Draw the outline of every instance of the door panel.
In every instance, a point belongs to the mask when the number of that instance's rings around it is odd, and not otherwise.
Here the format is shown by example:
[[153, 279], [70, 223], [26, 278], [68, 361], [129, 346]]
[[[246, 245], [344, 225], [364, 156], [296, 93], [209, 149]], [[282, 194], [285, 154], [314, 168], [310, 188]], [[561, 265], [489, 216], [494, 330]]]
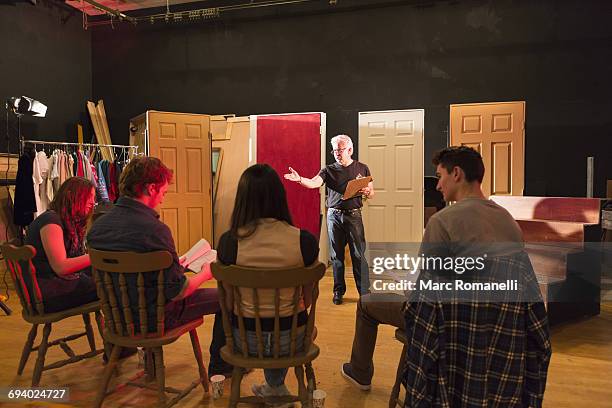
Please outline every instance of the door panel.
[[483, 192], [488, 196], [493, 195], [522, 195], [524, 187], [524, 138], [525, 102], [503, 102], [499, 103], [461, 104], [450, 106], [450, 146], [466, 145], [473, 148], [481, 153], [485, 166], [485, 174], [482, 185]]
[[398, 242], [403, 242], [412, 241], [413, 236], [412, 231], [415, 228], [414, 223], [415, 216], [414, 214], [415, 210], [413, 206], [395, 206], [395, 236]]
[[423, 136], [424, 114], [423, 110], [405, 110], [407, 111], [363, 112], [359, 114], [359, 160], [369, 166], [373, 178], [375, 195], [372, 200], [365, 201], [363, 215], [366, 239], [371, 242], [416, 242], [421, 241], [423, 230]]
[[505, 142], [500, 143], [492, 143], [492, 176], [493, 184], [492, 195], [511, 195], [511, 178], [512, 144]]
[[290, 165], [302, 176], [311, 178], [318, 174], [321, 168], [321, 133], [322, 113], [302, 113], [300, 114], [263, 115], [255, 115], [256, 141], [256, 163], [266, 163], [276, 170], [285, 188], [290, 212], [295, 226], [309, 231], [317, 238], [320, 233], [321, 211], [321, 198], [319, 189], [307, 189], [297, 183], [291, 182], [283, 178], [283, 174], [287, 173]]
[[149, 154], [154, 157], [159, 157], [174, 173], [173, 181], [163, 202], [160, 207], [160, 219], [168, 225], [173, 235], [178, 254], [185, 252], [202, 237], [212, 243], [211, 154], [211, 143], [209, 131], [209, 116], [205, 115], [159, 112], [149, 112]]
[[[366, 240], [374, 242], [385, 242], [385, 229], [386, 223], [385, 216], [387, 208], [386, 205], [373, 205], [368, 204], [367, 209], [367, 216], [364, 210], [364, 228], [366, 229]], [[365, 224], [369, 225], [365, 228]]]
[[[174, 174], [176, 175], [176, 168], [178, 152], [176, 146], [170, 147], [160, 147], [159, 151], [159, 155], [153, 157], [158, 157], [166, 166], [173, 170]], [[177, 193], [177, 187], [180, 182], [178, 179], [177, 181], [175, 176], [174, 182], [168, 186], [168, 193]]]

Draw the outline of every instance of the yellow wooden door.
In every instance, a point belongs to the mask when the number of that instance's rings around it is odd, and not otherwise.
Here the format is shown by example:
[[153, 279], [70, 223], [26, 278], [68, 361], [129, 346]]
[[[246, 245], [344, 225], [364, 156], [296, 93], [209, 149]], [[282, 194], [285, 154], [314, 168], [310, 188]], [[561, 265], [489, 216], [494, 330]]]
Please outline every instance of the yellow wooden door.
[[157, 157], [174, 171], [174, 181], [169, 187], [167, 195], [159, 210], [161, 220], [169, 226], [173, 235], [178, 254], [183, 254], [202, 237], [212, 243], [212, 202], [211, 139], [209, 129], [209, 115], [148, 111], [149, 128], [148, 143], [150, 156]]
[[482, 185], [482, 190], [486, 196], [495, 195], [523, 195], [524, 185], [524, 141], [525, 101], [513, 102], [462, 104], [455, 104], [450, 106], [450, 146], [466, 145], [473, 148], [481, 153], [485, 167], [485, 174]]

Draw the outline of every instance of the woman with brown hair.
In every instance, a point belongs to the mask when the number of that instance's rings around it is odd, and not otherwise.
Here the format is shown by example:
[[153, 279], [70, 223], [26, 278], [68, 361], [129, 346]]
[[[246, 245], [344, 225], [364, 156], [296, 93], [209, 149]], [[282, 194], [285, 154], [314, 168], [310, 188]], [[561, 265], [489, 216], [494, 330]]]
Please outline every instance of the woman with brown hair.
[[[36, 218], [29, 226], [24, 243], [33, 246], [36, 250], [36, 255], [32, 260], [36, 275], [42, 294], [45, 312], [56, 312], [91, 302], [97, 300], [96, 287], [91, 275], [89, 255], [85, 251], [84, 239], [87, 225], [95, 204], [95, 189], [90, 181], [81, 177], [72, 177], [63, 183], [50, 204], [49, 209]], [[31, 282], [26, 281], [30, 287]]]
[[[235, 265], [258, 268], [283, 267], [301, 267], [311, 265], [317, 260], [319, 251], [317, 239], [309, 232], [293, 226], [284, 187], [276, 171], [268, 164], [256, 164], [246, 169], [241, 176], [238, 184], [234, 207], [231, 219], [231, 228], [221, 236], [218, 246], [218, 261], [226, 265]], [[254, 296], [251, 292], [240, 289], [241, 296], [240, 305], [235, 305], [231, 289], [226, 291], [227, 295], [226, 302], [228, 309], [234, 312], [232, 319], [234, 343], [239, 352], [240, 338], [238, 315], [245, 317], [242, 321], [246, 328], [246, 342], [249, 355], [257, 355], [257, 334], [254, 304]], [[274, 347], [275, 307], [274, 289], [258, 289], [259, 305], [260, 327], [265, 343], [264, 356], [270, 356]], [[293, 288], [280, 288], [278, 301], [280, 334], [279, 340], [280, 356], [288, 355], [290, 350], [292, 317], [295, 305]], [[265, 382], [260, 385], [254, 384], [251, 389], [255, 395], [261, 397], [290, 395], [285, 383], [287, 369], [264, 369]], [[297, 350], [303, 349], [305, 326], [307, 319], [306, 309], [311, 304], [312, 287], [304, 286], [298, 305], [301, 311], [297, 318], [298, 333], [296, 341]], [[279, 405], [283, 407], [293, 406], [293, 403]]]

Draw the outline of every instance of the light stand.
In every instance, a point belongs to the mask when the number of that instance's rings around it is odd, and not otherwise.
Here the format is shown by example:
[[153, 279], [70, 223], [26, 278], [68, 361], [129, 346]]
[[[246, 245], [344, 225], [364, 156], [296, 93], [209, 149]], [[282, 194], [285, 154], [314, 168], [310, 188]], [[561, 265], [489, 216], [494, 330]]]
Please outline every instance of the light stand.
[[[31, 98], [24, 96], [12, 97], [6, 100], [6, 127], [7, 149], [7, 172], [2, 184], [7, 186], [16, 184], [16, 180], [8, 180], [8, 173], [10, 166], [10, 146], [9, 123], [9, 109], [16, 115], [18, 124], [17, 127], [18, 131], [19, 155], [23, 155], [24, 151], [24, 138], [21, 132], [21, 116], [26, 115], [36, 117], [46, 117], [47, 106], [40, 102]], [[7, 298], [0, 295], [0, 307], [8, 316], [12, 313], [11, 309], [3, 302]], [[21, 242], [23, 242], [23, 228], [19, 228], [18, 232]]]
[[26, 115], [36, 117], [46, 117], [47, 106], [40, 102], [32, 98], [24, 96], [19, 97], [12, 97], [7, 100], [7, 113], [10, 106], [10, 108], [17, 118], [18, 122], [18, 133], [19, 149], [20, 157], [23, 153], [24, 139], [21, 133], [21, 116]]
[[23, 155], [24, 151], [24, 138], [22, 134], [21, 133], [21, 120], [22, 114], [18, 114], [16, 113], [18, 124], [18, 130], [19, 156]]

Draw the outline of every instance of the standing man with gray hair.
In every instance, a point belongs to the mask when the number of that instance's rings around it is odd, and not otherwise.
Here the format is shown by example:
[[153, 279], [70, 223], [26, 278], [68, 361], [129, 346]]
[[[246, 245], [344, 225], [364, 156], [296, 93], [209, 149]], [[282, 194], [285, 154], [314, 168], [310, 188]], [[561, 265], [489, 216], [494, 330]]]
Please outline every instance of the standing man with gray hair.
[[293, 168], [289, 167], [290, 172], [284, 175], [285, 179], [296, 182], [307, 188], [313, 189], [321, 187], [325, 183], [327, 187], [327, 223], [334, 279], [333, 296], [333, 303], [337, 305], [342, 304], [343, 298], [346, 291], [344, 257], [344, 248], [348, 242], [353, 268], [353, 273], [359, 295], [369, 293], [369, 270], [365, 254], [366, 244], [363, 224], [361, 215], [362, 197], [371, 198], [374, 194], [373, 182], [369, 181], [368, 186], [359, 191], [358, 195], [343, 201], [343, 196], [349, 181], [358, 178], [371, 176], [368, 166], [351, 158], [353, 151], [353, 143], [349, 136], [341, 134], [332, 138], [331, 142], [336, 162], [323, 168], [316, 177], [310, 178], [301, 177]]

